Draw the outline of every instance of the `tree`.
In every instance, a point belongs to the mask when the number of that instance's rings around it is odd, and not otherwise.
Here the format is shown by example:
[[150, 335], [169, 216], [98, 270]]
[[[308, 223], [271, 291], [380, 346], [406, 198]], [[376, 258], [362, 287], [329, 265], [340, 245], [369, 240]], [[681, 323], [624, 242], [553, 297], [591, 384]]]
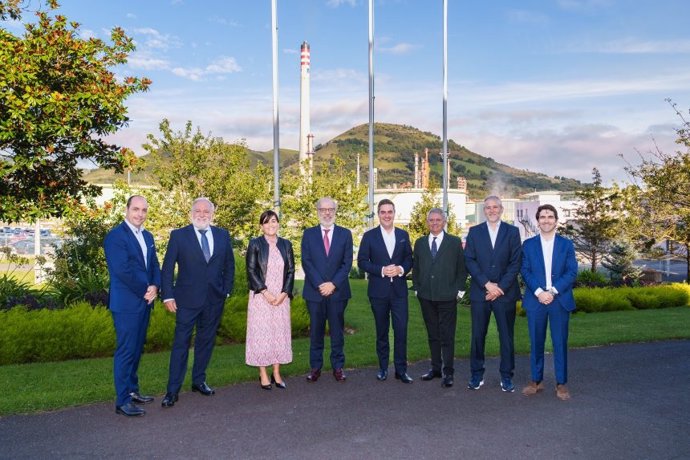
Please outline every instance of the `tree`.
[[[626, 170], [635, 182], [635, 198], [631, 212], [635, 214], [641, 223], [636, 229], [642, 237], [646, 238], [648, 248], [664, 241], [674, 242], [681, 246], [679, 253], [684, 255], [687, 269], [690, 270], [690, 124], [672, 101], [667, 99], [681, 121], [681, 126], [676, 129], [677, 138], [676, 143], [682, 148], [673, 153], [662, 152], [657, 146], [656, 151], [647, 156], [640, 155], [641, 163], [637, 165], [628, 164]], [[686, 282], [690, 284], [690, 276], [686, 276]]]
[[564, 233], [572, 238], [576, 252], [590, 262], [590, 271], [595, 272], [601, 259], [608, 249], [610, 242], [618, 233], [615, 206], [615, 202], [617, 198], [616, 189], [608, 189], [602, 186], [601, 176], [597, 168], [593, 168], [592, 172], [593, 180], [592, 185], [575, 193], [582, 203], [574, 209], [576, 217], [566, 224]]
[[296, 169], [285, 174], [281, 179], [281, 235], [292, 241], [296, 258], [301, 256], [300, 245], [301, 237], [304, 230], [318, 224], [318, 218], [315, 206], [317, 200], [323, 197], [330, 197], [336, 201], [338, 205], [337, 218], [336, 223], [350, 229], [353, 234], [353, 239], [357, 245], [365, 228], [365, 221], [368, 213], [367, 194], [367, 189], [365, 185], [356, 186], [355, 170], [347, 170], [343, 161], [339, 158], [335, 158], [328, 164], [324, 163], [315, 167], [310, 181], [305, 179]]
[[[0, 220], [8, 221], [29, 220], [46, 216], [62, 216], [74, 200], [98, 195], [100, 189], [83, 181], [77, 162], [89, 160], [104, 168], [122, 172], [124, 162], [131, 157], [131, 151], [103, 140], [128, 123], [124, 101], [129, 95], [148, 89], [151, 80], [134, 77], [117, 78], [112, 69], [127, 62], [127, 55], [135, 49], [134, 44], [121, 28], [111, 30], [110, 45], [97, 38], [80, 39], [78, 23], [70, 22], [62, 15], [37, 12], [38, 22], [26, 24], [24, 34], [20, 38], [0, 27]], [[2, 20], [20, 17], [21, 11], [17, 0], [0, 2], [0, 16]], [[48, 0], [49, 10], [56, 10], [59, 5], [53, 0]]]
[[[413, 207], [407, 228], [412, 244], [420, 237], [428, 233], [428, 227], [426, 221], [428, 212], [433, 208], [441, 208], [440, 194], [438, 184], [432, 180], [428, 188], [423, 193], [420, 200]], [[452, 210], [452, 206], [449, 204], [447, 223], [447, 231], [452, 234], [459, 235], [462, 229], [457, 225], [455, 215]]]
[[612, 285], [616, 286], [625, 285], [632, 285], [638, 282], [642, 274], [642, 270], [633, 264], [638, 255], [633, 246], [629, 243], [625, 241], [614, 241], [611, 245], [608, 252], [604, 257], [602, 261], [602, 266], [609, 270], [609, 275]]
[[216, 205], [215, 223], [229, 230], [234, 238], [244, 247], [248, 242], [248, 238], [258, 233], [258, 217], [264, 209], [270, 207], [272, 176], [266, 167], [260, 164], [251, 170], [247, 147], [242, 143], [231, 144], [210, 135], [204, 136], [199, 129], [193, 132], [192, 121], [187, 122], [184, 131], [173, 132], [167, 119], [160, 123], [160, 138], [148, 134], [148, 143], [143, 147], [150, 153], [146, 160], [151, 166], [154, 181], [159, 184], [160, 189], [143, 192], [155, 210], [146, 222], [156, 229], [168, 229], [188, 224], [192, 201], [197, 197], [206, 196]]

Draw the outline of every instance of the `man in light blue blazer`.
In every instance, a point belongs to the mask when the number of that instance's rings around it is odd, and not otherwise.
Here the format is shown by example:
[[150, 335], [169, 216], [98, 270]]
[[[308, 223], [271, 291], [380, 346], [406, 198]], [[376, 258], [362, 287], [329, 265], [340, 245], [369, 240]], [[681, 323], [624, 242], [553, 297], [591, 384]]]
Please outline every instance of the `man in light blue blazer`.
[[518, 228], [501, 220], [503, 206], [499, 196], [489, 196], [484, 201], [484, 213], [487, 221], [470, 228], [466, 241], [465, 252], [465, 263], [471, 278], [470, 294], [472, 331], [470, 359], [471, 375], [468, 384], [468, 389], [477, 390], [484, 384], [485, 343], [491, 314], [493, 313], [499, 337], [500, 349], [500, 385], [503, 392], [513, 392], [515, 388], [512, 381], [514, 366], [514, 327], [516, 312], [516, 303], [520, 297], [520, 291], [517, 280], [521, 265], [521, 242]]
[[117, 395], [116, 404], [116, 413], [128, 416], [142, 416], [146, 411], [136, 405], [152, 402], [154, 397], [139, 394], [138, 367], [143, 350], [153, 302], [157, 296], [161, 280], [160, 268], [152, 234], [142, 228], [147, 216], [148, 204], [145, 198], [136, 194], [129, 198], [126, 205], [126, 213], [124, 222], [112, 229], [105, 238], [104, 245], [105, 255], [110, 277], [109, 306], [113, 319], [116, 336], [116, 350], [114, 356], [114, 382]]
[[316, 206], [320, 225], [304, 230], [301, 243], [302, 265], [305, 276], [303, 294], [310, 316], [310, 372], [307, 377], [308, 382], [316, 382], [320, 376], [323, 363], [324, 341], [326, 320], [329, 324], [331, 347], [330, 360], [335, 380], [339, 382], [345, 381], [346, 377], [343, 371], [345, 361], [344, 346], [344, 312], [351, 294], [349, 282], [349, 275], [353, 260], [353, 243], [351, 230], [335, 225], [337, 205], [333, 199], [325, 197], [317, 201]]
[[[178, 400], [178, 395], [185, 378], [190, 344], [194, 328], [196, 332], [194, 344], [194, 362], [192, 372], [192, 391], [209, 397], [216, 392], [206, 383], [206, 370], [211, 358], [217, 331], [223, 313], [225, 300], [233, 290], [234, 280], [234, 258], [231, 238], [227, 230], [211, 225], [216, 208], [209, 199], [201, 197], [194, 200], [190, 214], [191, 224], [171, 232], [162, 268], [162, 297], [167, 310], [176, 314], [176, 322], [173, 345], [171, 350], [169, 376], [166, 394], [162, 402], [162, 407], [171, 408]], [[177, 267], [177, 278], [173, 277]]]
[[383, 199], [378, 203], [377, 210], [380, 225], [366, 232], [362, 237], [357, 258], [359, 268], [368, 274], [368, 294], [376, 326], [376, 348], [379, 364], [378, 381], [387, 380], [390, 350], [389, 339], [389, 328], [392, 320], [394, 336], [394, 356], [395, 378], [404, 383], [412, 383], [413, 379], [407, 374], [407, 357], [406, 352], [408, 316], [408, 291], [405, 275], [411, 270], [413, 262], [411, 245], [408, 233], [394, 226], [395, 210], [394, 203], [388, 199]]
[[567, 360], [568, 329], [570, 313], [575, 310], [575, 302], [572, 290], [577, 277], [578, 266], [572, 241], [556, 234], [558, 218], [557, 210], [551, 205], [547, 204], [538, 207], [536, 215], [541, 234], [524, 241], [521, 271], [526, 287], [522, 304], [527, 314], [531, 349], [530, 357], [531, 373], [531, 381], [522, 391], [523, 395], [529, 396], [534, 395], [544, 389], [543, 381], [544, 353], [547, 323], [549, 323], [552, 341], [556, 383], [556, 396], [562, 400], [570, 400], [570, 393], [566, 385], [568, 376]]

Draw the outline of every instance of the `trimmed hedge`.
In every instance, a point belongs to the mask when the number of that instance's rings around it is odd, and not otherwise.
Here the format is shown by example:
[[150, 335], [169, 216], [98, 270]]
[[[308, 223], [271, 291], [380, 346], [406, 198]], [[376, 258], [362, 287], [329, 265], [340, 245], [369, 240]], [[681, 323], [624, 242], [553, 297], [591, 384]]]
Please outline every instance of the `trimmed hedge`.
[[[25, 307], [17, 307], [4, 311], [0, 311], [0, 365], [56, 361], [86, 358], [111, 356], [115, 347], [115, 336], [111, 314], [104, 306], [93, 307], [86, 301], [76, 303], [67, 308], [56, 310], [29, 310]], [[238, 295], [227, 299], [217, 338], [218, 343], [244, 342], [246, 334], [247, 297]], [[169, 350], [172, 344], [175, 325], [175, 315], [167, 311], [159, 300], [154, 307], [147, 335], [146, 352]], [[291, 302], [291, 316], [293, 336], [305, 335], [309, 327], [309, 317], [304, 299], [297, 297]]]
[[[690, 305], [690, 285], [679, 283], [644, 287], [594, 288], [577, 288], [573, 290], [576, 306], [576, 312], [583, 312], [592, 313], [628, 310], [666, 308]], [[522, 309], [521, 302], [517, 302], [517, 315], [525, 316], [526, 312]]]

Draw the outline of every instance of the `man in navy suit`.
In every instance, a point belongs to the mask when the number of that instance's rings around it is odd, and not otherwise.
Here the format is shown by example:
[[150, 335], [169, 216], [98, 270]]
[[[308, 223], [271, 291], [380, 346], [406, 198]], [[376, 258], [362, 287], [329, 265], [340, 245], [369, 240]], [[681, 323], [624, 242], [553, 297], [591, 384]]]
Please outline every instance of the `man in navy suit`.
[[125, 221], [111, 230], [104, 239], [104, 250], [110, 277], [109, 306], [113, 319], [117, 342], [114, 357], [114, 382], [117, 395], [116, 404], [116, 413], [128, 416], [141, 416], [145, 414], [144, 409], [135, 405], [152, 402], [154, 398], [140, 394], [137, 371], [144, 345], [152, 307], [161, 281], [160, 269], [152, 234], [142, 228], [147, 216], [148, 206], [145, 198], [135, 194], [127, 200]]
[[412, 383], [413, 379], [407, 373], [407, 357], [406, 352], [408, 316], [408, 297], [407, 284], [405, 276], [412, 267], [412, 251], [408, 233], [401, 229], [394, 227], [395, 210], [394, 203], [388, 199], [383, 199], [378, 204], [377, 209], [380, 225], [368, 231], [363, 235], [357, 257], [358, 267], [369, 275], [368, 293], [376, 327], [376, 347], [379, 363], [378, 381], [387, 380], [390, 349], [389, 342], [389, 326], [392, 318], [394, 337], [394, 355], [395, 377], [405, 383]]
[[442, 387], [448, 388], [454, 385], [454, 352], [457, 317], [457, 301], [464, 293], [467, 274], [464, 262], [462, 242], [460, 238], [445, 232], [446, 220], [444, 211], [438, 208], [432, 208], [427, 215], [427, 223], [430, 233], [417, 239], [414, 246], [412, 279], [413, 277], [413, 286], [419, 301], [426, 327], [431, 357], [431, 369], [420, 378], [424, 381], [429, 381], [435, 378], [442, 378]]
[[563, 401], [571, 398], [567, 385], [567, 355], [568, 329], [570, 313], [576, 308], [572, 289], [577, 277], [578, 266], [572, 241], [556, 234], [558, 217], [557, 210], [551, 205], [546, 204], [539, 207], [536, 214], [540, 231], [540, 235], [528, 239], [524, 242], [521, 271], [526, 287], [522, 304], [527, 314], [531, 351], [530, 355], [531, 381], [522, 391], [523, 395], [530, 396], [543, 390], [544, 351], [547, 323], [550, 323], [556, 382], [556, 396]]
[[[234, 281], [234, 258], [231, 239], [228, 231], [211, 225], [216, 207], [206, 198], [198, 198], [193, 202], [190, 216], [192, 224], [172, 231], [162, 267], [162, 296], [167, 310], [176, 313], [176, 323], [173, 346], [171, 350], [169, 376], [166, 394], [162, 402], [162, 407], [172, 407], [178, 399], [178, 395], [185, 377], [192, 334], [195, 327], [194, 362], [192, 373], [192, 390], [206, 396], [216, 393], [206, 382], [206, 369], [211, 357], [219, 324], [223, 313], [225, 300], [232, 292]], [[173, 282], [175, 267], [177, 265], [177, 278]]]
[[331, 345], [330, 360], [335, 380], [341, 382], [346, 379], [343, 369], [345, 361], [344, 348], [344, 312], [351, 294], [349, 283], [349, 275], [353, 260], [353, 243], [351, 230], [335, 225], [337, 205], [333, 199], [325, 197], [317, 201], [316, 206], [320, 225], [305, 230], [301, 242], [302, 264], [305, 275], [303, 294], [310, 316], [310, 372], [307, 377], [308, 382], [316, 382], [320, 376], [323, 363], [324, 340], [326, 319], [329, 325]]
[[514, 327], [517, 301], [521, 297], [517, 280], [521, 259], [521, 242], [518, 228], [500, 220], [504, 209], [498, 196], [489, 196], [484, 201], [484, 211], [486, 222], [470, 228], [466, 241], [465, 252], [465, 262], [471, 278], [470, 296], [472, 325], [470, 363], [471, 375], [467, 388], [477, 390], [484, 384], [485, 341], [491, 314], [493, 312], [498, 332], [500, 345], [500, 387], [505, 392], [513, 392], [515, 388], [512, 380], [514, 368]]

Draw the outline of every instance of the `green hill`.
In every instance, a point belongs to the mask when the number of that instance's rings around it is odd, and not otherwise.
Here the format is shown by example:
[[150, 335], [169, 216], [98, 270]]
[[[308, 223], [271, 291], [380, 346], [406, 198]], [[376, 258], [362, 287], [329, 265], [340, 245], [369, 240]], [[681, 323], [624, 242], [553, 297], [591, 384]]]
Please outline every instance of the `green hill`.
[[[536, 190], [550, 190], [573, 191], [583, 188], [581, 181], [560, 177], [550, 177], [544, 174], [517, 169], [471, 151], [449, 139], [448, 144], [451, 187], [455, 185], [458, 175], [466, 178], [470, 198], [481, 199], [490, 191], [505, 196], [515, 196]], [[414, 181], [414, 154], [418, 153], [421, 160], [424, 156], [424, 149], [429, 148], [430, 173], [437, 183], [441, 184], [442, 164], [439, 153], [442, 149], [442, 138], [429, 132], [423, 132], [411, 126], [382, 123], [375, 123], [375, 166], [378, 171], [378, 188], [411, 186]], [[360, 171], [362, 180], [366, 182], [368, 175], [368, 123], [353, 128], [325, 143], [316, 145], [314, 159], [317, 166], [336, 157], [341, 158], [349, 168], [355, 169], [358, 153], [360, 157]], [[94, 183], [110, 183], [117, 177], [111, 172], [98, 169], [85, 174], [85, 180]], [[281, 148], [281, 167], [290, 170], [298, 167], [298, 151]], [[273, 151], [259, 152], [250, 150], [251, 163], [263, 162], [270, 167], [273, 163]], [[145, 183], [150, 175], [146, 170], [131, 176], [134, 183]]]

